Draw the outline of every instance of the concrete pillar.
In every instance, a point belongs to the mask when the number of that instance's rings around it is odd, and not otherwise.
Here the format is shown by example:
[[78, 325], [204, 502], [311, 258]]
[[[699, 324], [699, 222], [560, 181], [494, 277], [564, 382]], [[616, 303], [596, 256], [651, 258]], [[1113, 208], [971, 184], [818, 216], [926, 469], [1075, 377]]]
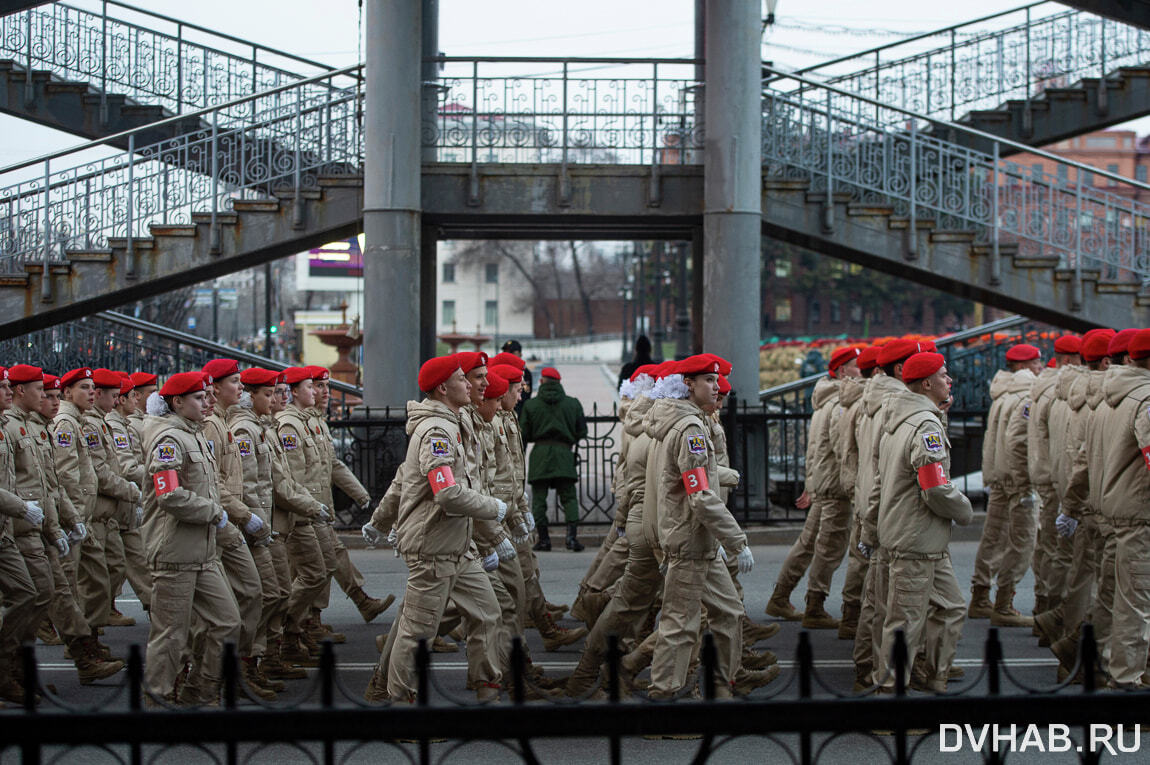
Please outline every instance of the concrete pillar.
[[706, 110], [704, 232], [704, 291], [703, 330], [704, 350], [724, 356], [734, 364], [731, 382], [742, 400], [754, 400], [758, 389], [759, 339], [761, 300], [760, 274], [761, 184], [760, 7], [759, 0], [728, 0], [706, 3]]
[[417, 394], [417, 374], [420, 361], [420, 232], [421, 4], [407, 0], [366, 0], [366, 47], [364, 225], [365, 238], [364, 269], [365, 308], [364, 325], [364, 402], [369, 406], [400, 406]]
[[[439, 76], [439, 63], [425, 60], [439, 56], [438, 29], [438, 0], [422, 0], [422, 31], [421, 42], [423, 62], [421, 66], [422, 88], [422, 124], [427, 127], [425, 132], [430, 135], [437, 124], [438, 108], [438, 91], [436, 87]], [[434, 144], [422, 147], [422, 162], [436, 162], [436, 150]]]
[[436, 331], [438, 320], [437, 291], [437, 252], [439, 233], [435, 226], [423, 225], [421, 236], [421, 257], [420, 266], [421, 270], [420, 311], [420, 360], [425, 360], [435, 355], [437, 342]]

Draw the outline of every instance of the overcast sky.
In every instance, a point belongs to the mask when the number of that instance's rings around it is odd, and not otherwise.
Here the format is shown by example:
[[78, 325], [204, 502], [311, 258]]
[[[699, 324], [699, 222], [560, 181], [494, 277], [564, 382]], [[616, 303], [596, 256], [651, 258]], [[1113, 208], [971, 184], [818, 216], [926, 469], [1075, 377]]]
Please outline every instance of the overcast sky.
[[[693, 0], [583, 0], [561, 3], [532, 0], [440, 0], [440, 48], [449, 55], [690, 57], [693, 53]], [[879, 0], [867, 3], [851, 0], [780, 0], [776, 12], [778, 25], [764, 36], [764, 56], [789, 69], [898, 40], [897, 33], [922, 32], [1015, 7], [1015, 3], [987, 0], [968, 0], [962, 3], [924, 2], [920, 0]], [[199, 0], [194, 3], [171, 0], [140, 0], [138, 6], [338, 66], [351, 65], [357, 58], [358, 0]], [[7, 164], [79, 143], [78, 139], [0, 115], [0, 164]], [[79, 0], [76, 5], [97, 9], [94, 0]]]

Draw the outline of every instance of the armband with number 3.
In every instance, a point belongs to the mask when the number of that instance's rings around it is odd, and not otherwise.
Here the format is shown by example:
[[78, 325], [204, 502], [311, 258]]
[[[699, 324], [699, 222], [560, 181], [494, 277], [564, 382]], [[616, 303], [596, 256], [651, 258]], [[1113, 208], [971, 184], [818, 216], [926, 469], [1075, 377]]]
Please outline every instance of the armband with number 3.
[[689, 495], [709, 489], [706, 468], [700, 467], [682, 473], [682, 478], [687, 494]]

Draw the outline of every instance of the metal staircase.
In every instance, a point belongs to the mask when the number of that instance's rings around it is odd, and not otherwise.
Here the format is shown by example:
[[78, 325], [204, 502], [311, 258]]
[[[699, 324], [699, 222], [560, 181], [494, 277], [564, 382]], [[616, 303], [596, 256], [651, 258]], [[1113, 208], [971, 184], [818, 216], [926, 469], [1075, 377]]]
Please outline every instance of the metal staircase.
[[[797, 75], [896, 107], [970, 127], [1022, 144], [1039, 146], [1150, 114], [1150, 30], [1052, 2], [1037, 2], [794, 71]], [[973, 138], [971, 134], [959, 132], [942, 136], [961, 143]], [[973, 146], [988, 152], [989, 144], [976, 142]]]
[[[763, 233], [1062, 326], [1150, 324], [1143, 284], [1149, 276], [1150, 208], [1122, 191], [1150, 187], [1043, 154], [1051, 170], [1037, 172], [1002, 159], [1017, 144], [796, 77], [800, 88], [767, 87], [763, 102]], [[362, 140], [358, 91], [333, 87], [337, 77], [357, 78], [359, 67], [349, 67], [172, 119], [193, 119], [213, 127], [146, 145], [135, 130], [119, 136], [132, 150], [91, 160], [100, 142], [0, 169], [0, 337], [9, 337], [292, 253], [356, 232], [362, 217]], [[699, 135], [692, 121], [694, 82], [674, 76], [690, 62], [610, 61], [609, 70], [590, 74], [593, 62], [532, 62], [476, 60], [447, 67], [422, 133], [435, 162], [424, 163], [424, 223], [449, 235], [564, 236], [593, 229], [600, 238], [678, 236], [701, 224], [703, 177], [696, 160]], [[992, 145], [989, 154], [924, 132], [932, 124]], [[1082, 183], [1087, 169], [1115, 185], [1104, 189]], [[498, 64], [515, 73], [483, 71]]]

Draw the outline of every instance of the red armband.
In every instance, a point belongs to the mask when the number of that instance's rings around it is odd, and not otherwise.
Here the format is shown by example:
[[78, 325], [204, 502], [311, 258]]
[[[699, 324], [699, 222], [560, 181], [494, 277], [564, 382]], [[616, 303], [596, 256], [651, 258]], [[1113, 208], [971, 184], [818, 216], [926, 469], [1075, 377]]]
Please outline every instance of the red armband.
[[921, 489], [926, 490], [946, 484], [948, 481], [941, 463], [931, 463], [920, 468], [917, 473], [918, 482]]
[[428, 474], [428, 480], [434, 495], [446, 488], [456, 485], [451, 468], [448, 466], [442, 466], [431, 470]]
[[707, 474], [705, 468], [701, 467], [682, 473], [682, 478], [687, 494], [690, 495], [705, 490], [709, 489]]
[[1140, 450], [1143, 456], [1146, 463], [1148, 469], [1150, 469], [1150, 445]]
[[154, 474], [153, 479], [156, 494], [159, 496], [173, 491], [179, 487], [178, 473], [174, 470], [166, 470]]

